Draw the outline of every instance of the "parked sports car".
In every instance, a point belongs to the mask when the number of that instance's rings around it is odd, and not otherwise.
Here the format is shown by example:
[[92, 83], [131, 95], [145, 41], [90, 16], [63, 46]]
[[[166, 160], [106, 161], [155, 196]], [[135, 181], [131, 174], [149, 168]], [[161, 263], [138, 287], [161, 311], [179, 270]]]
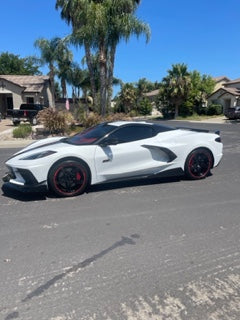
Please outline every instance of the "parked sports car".
[[206, 130], [197, 130], [181, 128], [174, 128], [154, 123], [131, 121], [104, 122], [71, 137], [54, 137], [41, 140], [33, 143], [12, 156], [6, 163], [9, 173], [4, 177], [4, 181], [9, 185], [23, 191], [46, 191], [50, 189], [58, 196], [75, 196], [84, 192], [88, 186], [106, 182], [139, 177], [168, 176], [184, 175], [191, 179], [201, 179], [208, 176], [212, 168], [218, 165], [222, 157], [222, 144], [219, 132], [211, 133]]

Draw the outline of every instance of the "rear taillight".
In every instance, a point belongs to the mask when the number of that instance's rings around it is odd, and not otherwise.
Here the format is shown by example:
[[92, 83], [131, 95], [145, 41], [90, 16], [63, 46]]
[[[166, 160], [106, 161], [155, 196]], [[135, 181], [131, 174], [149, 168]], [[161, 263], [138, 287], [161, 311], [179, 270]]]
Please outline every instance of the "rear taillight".
[[221, 137], [220, 136], [216, 138], [215, 141], [221, 143]]

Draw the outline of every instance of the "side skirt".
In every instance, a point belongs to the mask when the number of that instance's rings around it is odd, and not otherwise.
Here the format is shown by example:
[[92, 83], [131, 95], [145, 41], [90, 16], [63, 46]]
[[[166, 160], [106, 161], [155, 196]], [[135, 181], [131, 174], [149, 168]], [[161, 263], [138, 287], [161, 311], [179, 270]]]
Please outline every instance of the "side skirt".
[[143, 175], [133, 176], [121, 178], [108, 180], [107, 181], [96, 183], [99, 184], [117, 182], [124, 181], [128, 181], [140, 179], [155, 178], [160, 178], [175, 177], [184, 176], [184, 171], [180, 168], [176, 168], [174, 169], [166, 170], [166, 171], [155, 174], [147, 175]]

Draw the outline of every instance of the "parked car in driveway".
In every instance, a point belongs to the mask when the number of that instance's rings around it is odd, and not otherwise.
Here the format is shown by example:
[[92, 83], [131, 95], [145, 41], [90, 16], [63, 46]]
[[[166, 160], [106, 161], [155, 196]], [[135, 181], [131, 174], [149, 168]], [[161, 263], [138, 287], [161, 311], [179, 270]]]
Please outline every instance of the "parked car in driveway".
[[123, 180], [133, 178], [173, 176], [184, 175], [189, 178], [197, 180], [207, 177], [211, 169], [219, 164], [222, 157], [223, 146], [219, 132], [209, 132], [205, 130], [169, 127], [164, 125], [145, 122], [128, 121], [104, 122], [71, 137], [52, 137], [38, 141], [26, 147], [12, 156], [6, 163], [9, 173], [4, 177], [4, 181], [10, 186], [21, 191], [46, 191], [50, 189], [58, 196], [75, 196], [84, 192], [88, 186], [104, 182]]
[[39, 111], [40, 111], [47, 107], [46, 106], [41, 104], [37, 104], [29, 103], [30, 104], [23, 103], [25, 104], [21, 104], [19, 109], [9, 109], [7, 112], [7, 116], [8, 116], [12, 117], [12, 121], [14, 125], [16, 125], [20, 124], [21, 121], [29, 121], [32, 125], [36, 125], [37, 123], [37, 115]]
[[224, 115], [229, 119], [232, 120], [236, 119], [240, 119], [240, 106], [238, 106], [234, 108], [229, 108], [225, 113]]

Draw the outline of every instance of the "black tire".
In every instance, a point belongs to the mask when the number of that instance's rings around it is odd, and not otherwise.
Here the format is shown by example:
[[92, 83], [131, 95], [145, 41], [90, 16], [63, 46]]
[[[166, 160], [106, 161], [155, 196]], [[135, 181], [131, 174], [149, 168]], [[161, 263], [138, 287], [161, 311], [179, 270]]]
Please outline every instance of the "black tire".
[[30, 121], [31, 125], [35, 126], [36, 124], [37, 126], [37, 118], [35, 117], [31, 118]]
[[82, 194], [85, 190], [89, 183], [89, 172], [84, 163], [74, 160], [65, 160], [57, 163], [50, 169], [48, 177], [48, 184], [50, 189], [57, 195], [63, 197], [71, 197], [76, 196]]
[[193, 150], [188, 156], [185, 163], [185, 174], [187, 178], [194, 180], [202, 179], [209, 175], [211, 169], [213, 165], [213, 160], [212, 153], [208, 150], [204, 148], [199, 148], [194, 150]]

